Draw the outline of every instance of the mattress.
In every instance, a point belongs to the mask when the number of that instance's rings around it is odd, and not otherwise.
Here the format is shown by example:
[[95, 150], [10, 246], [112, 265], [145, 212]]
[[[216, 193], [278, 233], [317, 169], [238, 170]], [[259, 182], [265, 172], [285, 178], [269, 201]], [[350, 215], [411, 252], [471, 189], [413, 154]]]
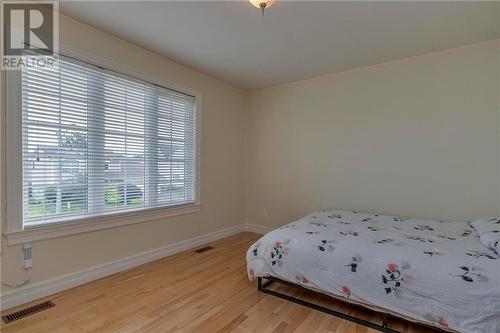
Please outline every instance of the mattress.
[[500, 257], [493, 251], [483, 246], [474, 230], [468, 223], [427, 220], [353, 212], [329, 210], [311, 213], [301, 219], [268, 233], [251, 246], [247, 253], [248, 278], [272, 276], [351, 302], [386, 311], [412, 320], [452, 331], [482, 333], [500, 332]]

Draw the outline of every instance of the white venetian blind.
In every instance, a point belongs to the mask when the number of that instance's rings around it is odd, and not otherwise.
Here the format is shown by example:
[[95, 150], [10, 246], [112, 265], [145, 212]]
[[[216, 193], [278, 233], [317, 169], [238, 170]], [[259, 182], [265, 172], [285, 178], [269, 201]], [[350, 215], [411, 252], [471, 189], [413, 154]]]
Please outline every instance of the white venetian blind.
[[25, 225], [50, 223], [82, 218], [115, 212], [193, 203], [196, 195], [196, 110], [194, 97], [127, 77], [78, 62], [61, 60], [58, 70], [37, 68], [22, 71], [23, 153], [23, 219]]

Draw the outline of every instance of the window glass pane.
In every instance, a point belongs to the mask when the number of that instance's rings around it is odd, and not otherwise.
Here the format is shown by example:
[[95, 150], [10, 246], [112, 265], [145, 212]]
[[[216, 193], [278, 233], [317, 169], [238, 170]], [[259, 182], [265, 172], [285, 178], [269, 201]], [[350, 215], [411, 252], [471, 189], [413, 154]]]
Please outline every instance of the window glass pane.
[[109, 79], [104, 85], [105, 143], [104, 151], [105, 157], [105, 210], [111, 210], [122, 209], [128, 207], [139, 207], [144, 206], [145, 188], [145, 149], [144, 145], [145, 137], [145, 91], [144, 87], [120, 80], [113, 80]]
[[22, 78], [23, 100], [23, 171], [24, 175], [23, 190], [25, 197], [23, 201], [26, 219], [38, 219], [60, 214], [69, 215], [85, 213], [87, 209], [87, 165], [86, 161], [87, 143], [87, 113], [85, 101], [85, 75], [69, 75], [71, 66], [61, 67], [60, 72], [39, 68], [24, 72]]

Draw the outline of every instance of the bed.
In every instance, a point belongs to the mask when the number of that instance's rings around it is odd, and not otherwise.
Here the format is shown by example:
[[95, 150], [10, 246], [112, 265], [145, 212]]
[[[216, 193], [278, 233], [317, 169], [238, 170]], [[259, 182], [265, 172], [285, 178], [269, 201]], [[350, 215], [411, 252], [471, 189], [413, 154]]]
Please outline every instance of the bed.
[[[469, 223], [424, 220], [355, 212], [329, 210], [311, 213], [301, 219], [268, 233], [251, 246], [247, 253], [247, 269], [250, 280], [259, 279], [259, 289], [263, 289], [261, 279], [267, 278], [290, 283], [362, 306], [448, 331], [483, 333], [500, 332], [500, 258], [497, 253], [481, 244], [477, 233]], [[383, 327], [388, 327], [385, 321]]]

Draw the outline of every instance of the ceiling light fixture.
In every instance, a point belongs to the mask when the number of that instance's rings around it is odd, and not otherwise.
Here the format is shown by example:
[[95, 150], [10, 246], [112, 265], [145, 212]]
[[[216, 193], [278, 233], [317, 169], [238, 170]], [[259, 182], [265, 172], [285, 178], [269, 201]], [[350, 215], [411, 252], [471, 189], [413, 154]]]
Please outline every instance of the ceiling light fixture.
[[276, 0], [249, 0], [255, 7], [261, 9], [262, 17], [264, 14], [264, 10], [267, 8], [271, 7], [275, 1]]

